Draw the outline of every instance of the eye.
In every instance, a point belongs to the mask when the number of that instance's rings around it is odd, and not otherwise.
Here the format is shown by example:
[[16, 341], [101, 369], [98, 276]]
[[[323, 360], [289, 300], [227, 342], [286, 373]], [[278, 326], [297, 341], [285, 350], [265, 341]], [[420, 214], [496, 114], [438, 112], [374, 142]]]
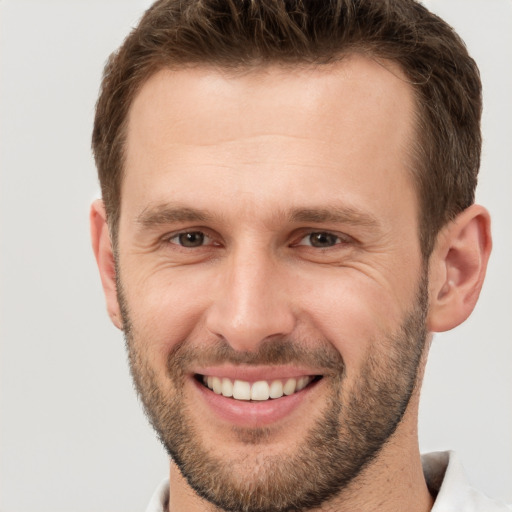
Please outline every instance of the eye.
[[297, 245], [308, 246], [319, 248], [329, 248], [344, 242], [344, 240], [339, 236], [329, 232], [312, 232], [307, 235], [301, 239]]
[[203, 246], [212, 243], [212, 239], [204, 233], [200, 231], [189, 231], [179, 233], [173, 236], [168, 239], [169, 242], [186, 248], [195, 248]]

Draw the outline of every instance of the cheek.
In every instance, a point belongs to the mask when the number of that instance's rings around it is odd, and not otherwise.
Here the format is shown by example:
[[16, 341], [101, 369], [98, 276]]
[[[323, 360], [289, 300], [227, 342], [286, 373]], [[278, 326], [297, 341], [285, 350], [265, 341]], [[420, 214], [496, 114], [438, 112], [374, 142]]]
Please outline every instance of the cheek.
[[374, 346], [384, 339], [398, 327], [403, 317], [403, 312], [390, 292], [380, 284], [368, 278], [347, 273], [346, 278], [320, 280], [316, 279], [315, 286], [308, 287], [308, 292], [304, 296], [303, 304], [314, 330], [333, 345], [342, 356], [346, 365], [347, 373], [355, 371], [361, 367], [369, 351], [380, 348]]
[[146, 354], [152, 365], [161, 365], [165, 363], [169, 351], [177, 344], [190, 337], [192, 333], [200, 329], [202, 312], [206, 306], [207, 295], [201, 292], [203, 285], [199, 279], [190, 276], [185, 280], [180, 277], [179, 273], [162, 272], [133, 279], [130, 284], [124, 287], [135, 341]]

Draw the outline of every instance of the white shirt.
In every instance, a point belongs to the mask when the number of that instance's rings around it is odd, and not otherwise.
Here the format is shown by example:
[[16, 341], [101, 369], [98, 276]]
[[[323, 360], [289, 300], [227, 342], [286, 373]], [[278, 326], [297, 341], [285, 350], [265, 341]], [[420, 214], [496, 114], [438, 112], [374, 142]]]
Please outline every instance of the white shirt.
[[[491, 499], [470, 486], [464, 471], [456, 455], [452, 452], [434, 452], [422, 456], [423, 469], [429, 490], [436, 498], [431, 512], [512, 512], [512, 505], [507, 505]], [[158, 486], [145, 512], [167, 512], [166, 508], [169, 498], [169, 481], [165, 480]]]
[[471, 487], [464, 470], [457, 456], [451, 451], [446, 452], [433, 452], [422, 456], [423, 471], [429, 490], [436, 498], [431, 512], [508, 512], [512, 511], [512, 505], [506, 505], [490, 498], [481, 492]]

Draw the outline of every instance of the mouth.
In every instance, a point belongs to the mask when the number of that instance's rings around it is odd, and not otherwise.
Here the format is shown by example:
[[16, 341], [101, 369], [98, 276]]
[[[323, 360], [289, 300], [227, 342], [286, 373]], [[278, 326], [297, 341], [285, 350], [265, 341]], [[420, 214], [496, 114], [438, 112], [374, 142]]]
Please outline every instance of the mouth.
[[322, 379], [322, 375], [305, 375], [288, 378], [265, 380], [258, 380], [253, 382], [225, 377], [209, 375], [196, 374], [194, 377], [201, 385], [218, 395], [238, 401], [245, 401], [262, 402], [279, 399], [285, 396], [290, 396], [298, 393], [312, 386], [317, 382]]

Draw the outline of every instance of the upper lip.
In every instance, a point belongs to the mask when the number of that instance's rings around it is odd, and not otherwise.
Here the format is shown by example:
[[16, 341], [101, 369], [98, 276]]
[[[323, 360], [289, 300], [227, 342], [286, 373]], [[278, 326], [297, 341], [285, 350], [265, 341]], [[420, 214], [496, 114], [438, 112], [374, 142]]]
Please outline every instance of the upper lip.
[[251, 382], [255, 382], [265, 380], [273, 380], [291, 378], [296, 378], [306, 376], [316, 376], [322, 374], [314, 369], [296, 366], [246, 366], [242, 365], [238, 366], [227, 365], [223, 366], [202, 367], [194, 369], [193, 374], [212, 376], [234, 380], [241, 380]]

